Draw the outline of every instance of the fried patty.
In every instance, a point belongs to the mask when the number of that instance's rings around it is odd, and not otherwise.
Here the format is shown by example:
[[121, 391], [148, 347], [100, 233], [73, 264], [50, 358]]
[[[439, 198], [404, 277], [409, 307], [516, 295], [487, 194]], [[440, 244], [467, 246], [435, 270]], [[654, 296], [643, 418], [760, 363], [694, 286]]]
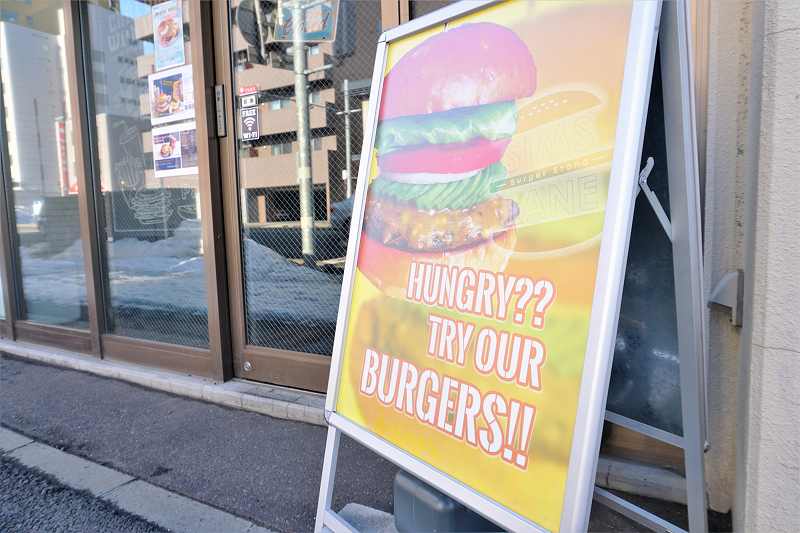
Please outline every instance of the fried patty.
[[370, 194], [367, 199], [364, 229], [370, 237], [387, 246], [414, 251], [448, 251], [466, 247], [488, 240], [494, 235], [509, 228], [518, 214], [518, 207], [513, 200], [500, 197], [493, 197], [469, 208], [454, 210], [449, 209], [429, 211], [420, 210], [408, 204], [395, 202], [382, 198], [377, 198]]

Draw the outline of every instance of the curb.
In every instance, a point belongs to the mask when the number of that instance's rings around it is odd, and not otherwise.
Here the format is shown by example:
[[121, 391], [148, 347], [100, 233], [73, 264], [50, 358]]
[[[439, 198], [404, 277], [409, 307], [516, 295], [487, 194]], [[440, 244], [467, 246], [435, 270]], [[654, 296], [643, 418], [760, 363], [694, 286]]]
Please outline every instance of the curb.
[[140, 386], [231, 408], [258, 413], [277, 418], [307, 423], [327, 427], [324, 417], [324, 395], [241, 380], [234, 380], [222, 383], [215, 383], [207, 379], [126, 363], [102, 359], [60, 349], [13, 341], [0, 340], [0, 352], [5, 352], [24, 359], [89, 373], [102, 377], [120, 380]]

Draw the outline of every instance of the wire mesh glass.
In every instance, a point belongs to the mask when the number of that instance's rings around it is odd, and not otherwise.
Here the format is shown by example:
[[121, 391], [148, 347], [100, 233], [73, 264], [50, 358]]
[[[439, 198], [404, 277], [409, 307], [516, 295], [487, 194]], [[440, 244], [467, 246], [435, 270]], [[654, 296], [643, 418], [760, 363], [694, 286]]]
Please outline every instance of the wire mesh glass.
[[[303, 41], [306, 65], [305, 98], [297, 98], [294, 68], [294, 43], [275, 40], [276, 25], [281, 23], [276, 3], [263, 1], [257, 3], [250, 1], [232, 2], [232, 48], [237, 111], [238, 165], [247, 343], [296, 352], [331, 355], [352, 209], [352, 194], [357, 176], [366, 106], [380, 26], [380, 2], [338, 1], [335, 41]], [[306, 194], [299, 185], [299, 151], [306, 146], [310, 155], [312, 186]], [[304, 248], [301, 202], [307, 200], [313, 220]], [[309, 119], [308, 135], [298, 134], [298, 104], [306, 107]], [[255, 124], [251, 118], [253, 108], [258, 109]]]
[[[208, 346], [207, 288], [201, 227], [196, 129], [193, 96], [188, 17], [180, 2], [144, 2], [129, 0], [119, 3], [87, 4], [82, 12], [81, 28], [88, 36], [87, 64], [90, 98], [94, 113], [93, 145], [97, 153], [94, 177], [98, 216], [104, 256], [102, 267], [108, 329], [117, 335], [201, 347]], [[162, 51], [170, 42], [171, 56]]]
[[455, 1], [456, 0], [409, 0], [409, 14], [411, 19], [418, 18], [437, 10]]

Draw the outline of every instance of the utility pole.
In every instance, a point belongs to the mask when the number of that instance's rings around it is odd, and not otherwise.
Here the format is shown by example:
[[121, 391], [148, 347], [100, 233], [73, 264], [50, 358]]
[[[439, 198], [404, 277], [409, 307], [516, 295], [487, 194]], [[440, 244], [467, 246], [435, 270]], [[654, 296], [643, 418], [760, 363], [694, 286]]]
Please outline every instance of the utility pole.
[[[336, 112], [337, 116], [344, 116], [345, 155], [346, 160], [345, 167], [342, 171], [342, 178], [346, 185], [346, 190], [347, 198], [351, 197], [353, 193], [352, 153], [352, 131], [351, 114], [360, 113], [362, 109], [352, 109], [350, 99], [352, 92], [350, 79], [344, 79], [342, 88], [344, 103], [343, 110]], [[355, 92], [361, 90], [365, 87], [364, 82], [366, 81], [368, 86], [369, 80], [356, 80], [356, 87]]]
[[345, 78], [343, 82], [344, 114], [345, 130], [345, 147], [346, 163], [345, 168], [346, 192], [347, 199], [352, 196], [352, 162], [351, 139], [350, 98], [349, 79]]
[[302, 251], [305, 264], [311, 266], [315, 265], [314, 258], [314, 225], [313, 194], [310, 139], [309, 104], [307, 85], [307, 63], [306, 48], [303, 40], [304, 34], [304, 9], [300, 0], [294, 0], [292, 5], [293, 49], [293, 62], [295, 77], [295, 97], [297, 112], [297, 131], [298, 153], [297, 177], [299, 186], [300, 206], [300, 216], [302, 243]]
[[262, 61], [266, 61], [267, 57], [266, 46], [266, 36], [264, 32], [264, 17], [260, 0], [254, 0], [253, 4], [256, 20], [256, 24], [259, 40], [259, 53]]

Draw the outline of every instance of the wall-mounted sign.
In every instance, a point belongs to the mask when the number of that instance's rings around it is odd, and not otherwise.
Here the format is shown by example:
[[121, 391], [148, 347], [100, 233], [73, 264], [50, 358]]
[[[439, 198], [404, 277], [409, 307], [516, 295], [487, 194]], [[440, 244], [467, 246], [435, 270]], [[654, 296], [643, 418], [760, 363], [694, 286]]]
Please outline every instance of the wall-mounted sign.
[[630, 222], [659, 7], [658, 3], [622, 1], [611, 4], [514, 1], [458, 4], [439, 11], [426, 27], [415, 26], [389, 31], [378, 49], [372, 88], [370, 136], [366, 138], [353, 216], [355, 238], [348, 253], [326, 409], [333, 432], [342, 431], [512, 531], [581, 530], [588, 518], [619, 305]]
[[198, 170], [196, 131], [196, 122], [191, 121], [152, 129], [153, 160], [156, 177], [165, 177], [196, 174]]
[[251, 85], [249, 86], [242, 86], [238, 88], [238, 95], [241, 96], [253, 94], [258, 93], [259, 90], [257, 85]]
[[187, 65], [148, 75], [148, 83], [150, 102], [150, 117], [152, 125], [156, 125], [194, 118], [194, 103], [192, 69], [191, 65]]
[[240, 108], [253, 107], [258, 104], [258, 98], [257, 94], [249, 94], [240, 97]]
[[183, 34], [182, 6], [180, 0], [169, 0], [153, 5], [151, 9], [153, 26], [153, 34], [155, 61], [155, 70], [160, 71], [167, 68], [183, 65], [186, 61]]
[[256, 140], [260, 137], [259, 116], [258, 107], [249, 107], [240, 109], [239, 113], [240, 119], [240, 128], [241, 140], [246, 141]]
[[[336, 37], [336, 22], [338, 14], [339, 0], [297, 0], [301, 5], [301, 9], [303, 16], [302, 25], [303, 31], [301, 41], [306, 42], [325, 42], [334, 41]], [[275, 25], [273, 41], [282, 42], [293, 42], [294, 34], [293, 18], [294, 14], [293, 6], [294, 2], [282, 2], [282, 11]]]

